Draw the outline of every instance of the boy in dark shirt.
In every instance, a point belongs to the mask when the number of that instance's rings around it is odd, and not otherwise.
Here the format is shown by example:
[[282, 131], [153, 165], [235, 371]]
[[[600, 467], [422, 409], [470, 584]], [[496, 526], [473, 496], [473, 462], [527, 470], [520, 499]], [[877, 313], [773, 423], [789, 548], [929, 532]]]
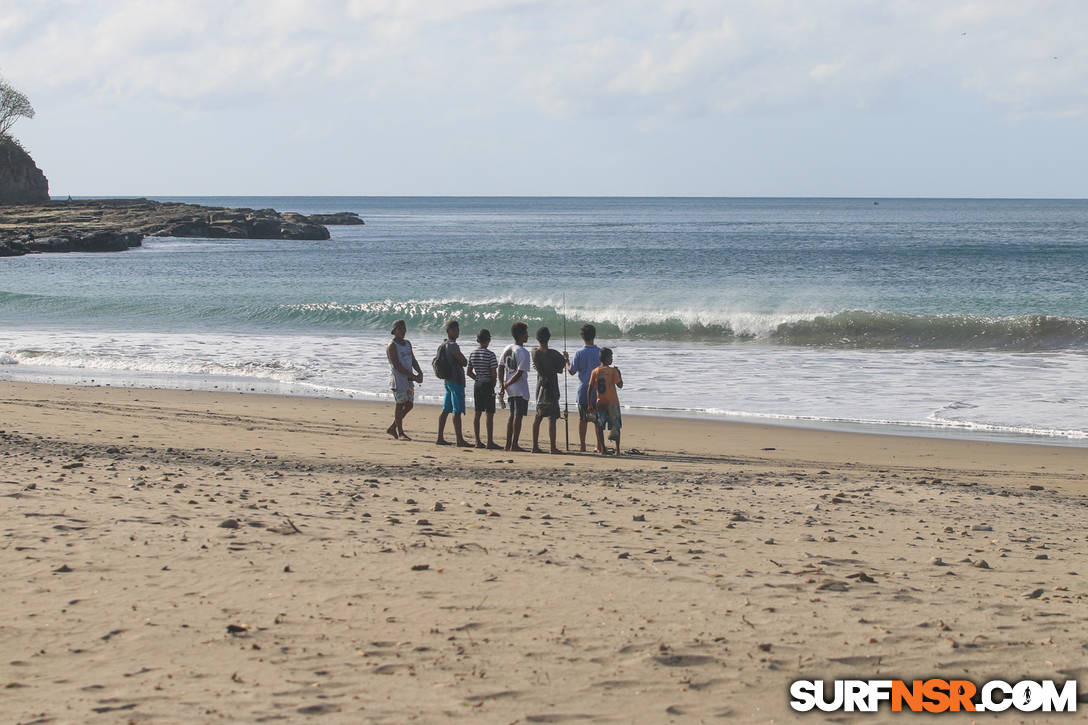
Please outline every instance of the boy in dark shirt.
[[556, 422], [560, 415], [560, 393], [558, 374], [564, 370], [569, 361], [568, 355], [549, 348], [550, 330], [546, 327], [542, 327], [535, 333], [539, 344], [532, 354], [532, 362], [537, 371], [536, 404], [536, 415], [533, 425], [533, 438], [532, 453], [543, 453], [538, 444], [540, 426], [543, 419], [548, 417], [549, 423], [550, 452], [554, 454], [561, 453], [556, 444]]

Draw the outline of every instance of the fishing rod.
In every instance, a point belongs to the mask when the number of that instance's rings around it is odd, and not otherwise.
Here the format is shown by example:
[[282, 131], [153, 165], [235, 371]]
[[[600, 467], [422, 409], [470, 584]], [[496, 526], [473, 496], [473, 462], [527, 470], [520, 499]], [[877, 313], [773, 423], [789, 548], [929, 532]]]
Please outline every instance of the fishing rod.
[[563, 335], [565, 363], [563, 372], [564, 388], [564, 414], [566, 453], [570, 451], [569, 430], [569, 389], [568, 385], [569, 369], [569, 359], [567, 356], [567, 333], [566, 326], [567, 318], [565, 306], [565, 291], [562, 298], [562, 309]]

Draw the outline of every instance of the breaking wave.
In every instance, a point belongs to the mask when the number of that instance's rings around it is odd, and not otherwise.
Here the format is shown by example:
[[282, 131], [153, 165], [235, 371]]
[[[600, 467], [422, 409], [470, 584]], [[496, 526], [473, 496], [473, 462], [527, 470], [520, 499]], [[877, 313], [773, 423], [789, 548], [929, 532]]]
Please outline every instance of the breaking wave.
[[168, 303], [158, 300], [129, 300], [123, 308], [103, 300], [0, 292], [0, 308], [9, 313], [33, 310], [35, 315], [67, 320], [161, 321], [168, 318], [183, 330], [186, 323], [228, 330], [254, 328], [303, 330], [317, 334], [326, 331], [387, 331], [396, 319], [406, 319], [411, 332], [441, 333], [448, 318], [460, 319], [465, 336], [485, 327], [498, 337], [505, 337], [513, 321], [525, 321], [532, 328], [548, 325], [556, 336], [565, 324], [568, 338], [576, 338], [581, 324], [594, 323], [600, 339], [627, 339], [714, 343], [759, 342], [796, 346], [852, 349], [983, 349], [1017, 351], [1088, 350], [1088, 319], [1034, 314], [999, 316], [968, 314], [914, 314], [871, 310], [821, 311], [750, 311], [696, 307], [667, 310], [642, 309], [621, 304], [605, 307], [563, 305], [557, 298], [523, 301], [504, 298], [477, 300], [450, 299], [388, 300], [352, 303], [333, 301], [274, 304], [266, 303], [210, 304], [206, 299]]
[[848, 311], [778, 325], [771, 335], [775, 341], [790, 345], [859, 348], [958, 349], [984, 349], [1026, 351], [1088, 349], [1088, 319], [1039, 315], [991, 316], [951, 314], [919, 315], [886, 312]]
[[[583, 323], [595, 324], [599, 337], [675, 341], [733, 342], [759, 340], [786, 345], [838, 348], [1048, 350], [1088, 349], [1088, 319], [1039, 315], [993, 316], [952, 314], [925, 315], [859, 310], [830, 313], [768, 313], [702, 310], [648, 311], [568, 308], [565, 323], [572, 338]], [[402, 318], [414, 329], [441, 333], [446, 319], [458, 319], [466, 332], [489, 326], [494, 334], [504, 334], [511, 322], [521, 320], [533, 327], [547, 325], [555, 334], [564, 323], [563, 307], [552, 303], [520, 304], [504, 300], [482, 301], [432, 300], [403, 302], [389, 300], [356, 304], [324, 303], [279, 306], [255, 312], [250, 318], [266, 322], [285, 321], [324, 325], [356, 325], [383, 328]]]

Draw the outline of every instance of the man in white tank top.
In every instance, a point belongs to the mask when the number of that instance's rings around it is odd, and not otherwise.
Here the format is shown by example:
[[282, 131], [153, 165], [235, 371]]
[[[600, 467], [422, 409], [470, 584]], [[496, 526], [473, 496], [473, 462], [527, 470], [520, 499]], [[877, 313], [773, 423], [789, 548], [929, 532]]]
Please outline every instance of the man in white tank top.
[[414, 355], [411, 343], [405, 339], [406, 331], [406, 322], [402, 319], [394, 322], [391, 332], [393, 339], [387, 346], [386, 351], [391, 368], [390, 386], [396, 404], [393, 424], [386, 431], [395, 439], [411, 440], [405, 433], [403, 427], [403, 419], [413, 407], [415, 382], [423, 383], [422, 371]]

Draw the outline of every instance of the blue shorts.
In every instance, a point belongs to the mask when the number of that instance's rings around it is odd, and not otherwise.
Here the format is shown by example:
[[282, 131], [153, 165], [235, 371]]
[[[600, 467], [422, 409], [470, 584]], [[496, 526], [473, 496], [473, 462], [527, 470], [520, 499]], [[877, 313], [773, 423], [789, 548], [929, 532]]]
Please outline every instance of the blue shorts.
[[620, 409], [619, 405], [611, 403], [597, 407], [597, 425], [603, 431], [606, 427], [614, 432], [618, 432], [622, 425]]
[[466, 409], [465, 396], [465, 385], [458, 383], [449, 381], [445, 381], [445, 395], [443, 407], [443, 413], [465, 414]]

